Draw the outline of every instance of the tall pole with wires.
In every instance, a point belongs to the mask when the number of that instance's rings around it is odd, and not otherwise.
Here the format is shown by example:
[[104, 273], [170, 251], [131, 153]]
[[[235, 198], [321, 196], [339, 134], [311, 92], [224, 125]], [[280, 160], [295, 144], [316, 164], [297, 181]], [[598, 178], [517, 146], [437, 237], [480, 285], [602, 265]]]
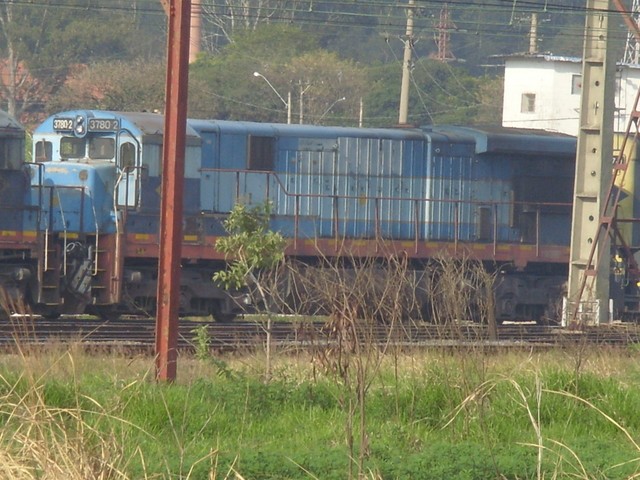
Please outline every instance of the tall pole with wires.
[[404, 125], [408, 123], [408, 104], [409, 98], [410, 72], [412, 60], [413, 36], [414, 15], [415, 5], [415, 0], [409, 0], [407, 8], [407, 19], [406, 32], [404, 44], [404, 49], [403, 66], [401, 87], [399, 113], [399, 124]]

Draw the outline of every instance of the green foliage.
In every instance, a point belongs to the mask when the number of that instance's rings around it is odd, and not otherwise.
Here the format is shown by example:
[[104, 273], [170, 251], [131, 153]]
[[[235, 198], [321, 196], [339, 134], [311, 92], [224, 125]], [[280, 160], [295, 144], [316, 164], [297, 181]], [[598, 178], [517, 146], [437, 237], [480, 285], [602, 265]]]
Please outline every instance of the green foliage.
[[215, 272], [213, 280], [228, 289], [237, 289], [247, 286], [249, 278], [258, 270], [274, 268], [284, 257], [284, 249], [286, 245], [286, 241], [281, 234], [269, 230], [269, 221], [271, 206], [268, 202], [250, 207], [243, 204], [236, 204], [223, 224], [228, 236], [219, 238], [215, 247], [230, 260], [227, 270]]
[[137, 60], [129, 62], [103, 62], [92, 65], [81, 71], [67, 81], [47, 107], [48, 113], [54, 113], [62, 110], [82, 108], [91, 109], [100, 109], [118, 111], [162, 111], [164, 107], [165, 65], [159, 61], [141, 61]]
[[234, 42], [223, 48], [219, 54], [214, 55], [202, 54], [190, 69], [189, 116], [196, 118], [212, 118], [238, 120], [271, 121], [286, 122], [286, 109], [279, 98], [262, 79], [253, 76], [254, 71], [258, 71], [267, 77], [286, 101], [287, 93], [291, 88], [290, 79], [283, 81], [275, 77], [291, 59], [306, 52], [316, 49], [317, 45], [313, 37], [299, 28], [275, 24], [261, 26], [253, 31], [248, 31], [234, 37]]
[[[294, 120], [296, 124], [301, 102], [306, 123], [358, 125], [360, 101], [363, 97], [365, 126], [389, 126], [397, 123], [403, 44], [395, 30], [402, 27], [406, 18], [403, 5], [360, 2], [295, 8], [277, 2], [267, 9], [257, 9], [252, 16], [239, 15], [232, 4], [208, 5], [202, 22], [204, 38], [220, 38], [190, 66], [189, 113], [190, 117], [286, 122], [286, 106], [262, 80], [252, 76], [257, 70], [267, 77], [284, 100], [291, 91]], [[5, 109], [15, 104], [15, 116], [30, 123], [43, 113], [72, 106], [73, 92], [78, 96], [76, 107], [130, 110], [162, 109], [165, 72], [141, 71], [140, 64], [157, 62], [166, 55], [166, 19], [158, 2], [153, 8], [125, 0], [68, 0], [62, 3], [0, 2], [0, 53], [6, 59], [11, 49], [21, 69], [26, 66], [31, 77], [19, 77], [13, 89], [0, 87]], [[437, 54], [437, 43], [415, 35], [410, 101], [410, 121], [415, 124], [445, 123], [488, 124], [498, 118], [501, 96], [486, 82], [487, 64], [501, 63], [490, 56], [527, 51], [530, 14], [519, 6], [491, 6], [475, 1], [450, 7], [449, 47], [456, 61], [444, 64], [431, 59]], [[565, 55], [580, 55], [584, 22], [584, 5], [572, 0], [560, 11], [538, 11], [539, 50]], [[441, 3], [419, 5], [415, 19], [415, 31], [433, 31], [443, 8]], [[101, 81], [96, 73], [94, 84], [74, 82], [83, 69], [113, 62], [112, 71], [100, 70], [110, 81]], [[300, 70], [302, 56], [313, 74], [314, 86], [304, 92], [309, 79]], [[624, 35], [616, 37], [615, 56], [621, 57]], [[334, 72], [341, 72], [338, 83]], [[332, 105], [343, 96], [346, 100]]]
[[[361, 66], [332, 52], [319, 48], [312, 34], [294, 27], [278, 25], [264, 25], [253, 31], [234, 37], [234, 42], [226, 46], [216, 55], [203, 55], [190, 67], [190, 86], [189, 115], [193, 117], [282, 122], [286, 122], [290, 93], [291, 99], [292, 123], [299, 123], [301, 111], [304, 123], [322, 124], [355, 124], [360, 106], [360, 102], [366, 87], [366, 70]], [[259, 72], [264, 78], [254, 76], [254, 72]]]
[[366, 96], [364, 97], [365, 115], [366, 122], [364, 126], [368, 127], [389, 126], [397, 123], [398, 119], [401, 74], [401, 70], [397, 64], [378, 64], [368, 68], [369, 85]]
[[190, 332], [194, 334], [195, 354], [196, 358], [203, 360], [207, 359], [210, 355], [211, 337], [209, 333], [207, 325], [202, 325], [197, 327]]
[[[74, 373], [75, 383], [50, 374], [29, 390], [29, 381], [7, 364], [0, 364], [0, 419], [0, 448], [10, 453], [12, 434], [44, 430], [20, 425], [37, 412], [40, 420], [48, 419], [56, 437], [87, 431], [81, 444], [100, 452], [101, 440], [110, 436], [120, 441], [123, 458], [122, 478], [223, 478], [232, 469], [244, 478], [342, 479], [347, 476], [349, 457], [343, 438], [345, 411], [340, 399], [340, 389], [331, 380], [286, 368], [274, 371], [273, 381], [265, 385], [260, 376], [227, 368], [234, 376], [215, 375], [170, 385], [124, 378], [118, 370], [81, 376]], [[527, 408], [541, 424], [544, 448], [541, 467], [542, 478], [627, 479], [640, 471], [637, 450], [621, 430], [584, 402], [589, 402], [624, 425], [633, 437], [637, 436], [637, 408], [640, 403], [640, 390], [627, 373], [581, 374], [576, 384], [575, 371], [559, 366], [532, 372], [520, 370], [506, 377], [492, 370], [485, 382], [463, 367], [457, 354], [414, 356], [411, 368], [400, 367], [393, 388], [388, 385], [391, 372], [384, 370], [369, 392], [367, 416], [370, 442], [365, 469], [384, 478], [438, 479], [537, 478], [536, 437]], [[123, 359], [127, 374], [134, 376], [129, 357]], [[577, 384], [582, 394], [581, 400], [572, 396]], [[37, 402], [37, 408], [26, 408], [30, 398]], [[543, 387], [538, 397], [537, 384]]]
[[[409, 122], [418, 125], [441, 124], [457, 124], [464, 125], [501, 123], [501, 115], [497, 116], [495, 112], [501, 112], [502, 96], [496, 94], [495, 88], [501, 88], [502, 79], [480, 79], [473, 77], [463, 68], [431, 59], [422, 59], [415, 62], [410, 85], [410, 103]], [[375, 65], [369, 68], [370, 85], [365, 100], [367, 126], [388, 126], [396, 124], [398, 120], [401, 72], [397, 64]], [[492, 90], [488, 86], [495, 86], [495, 82], [499, 82]]]
[[[299, 27], [286, 24], [267, 24], [253, 30], [244, 32], [234, 37], [234, 41], [225, 48], [223, 54], [232, 57], [245, 57], [248, 53], [258, 71], [268, 63], [278, 62], [283, 64], [292, 58], [314, 49], [318, 47], [317, 39]], [[273, 48], [276, 44], [279, 48]], [[262, 73], [272, 73], [266, 71]]]
[[[150, 46], [157, 45], [159, 28], [156, 20], [140, 13], [125, 0], [114, 0], [107, 5], [99, 0], [71, 0], [62, 5], [55, 5], [48, 2], [37, 4], [29, 2], [3, 2], [0, 6], [0, 54], [5, 58], [11, 53], [16, 80], [14, 84], [5, 83], [0, 88], [7, 103], [4, 108], [15, 106], [12, 114], [23, 121], [22, 113], [42, 112], [51, 98], [69, 77], [73, 77], [79, 66], [106, 61], [127, 61], [144, 55], [148, 58], [153, 55]], [[154, 47], [155, 55], [165, 54]]]

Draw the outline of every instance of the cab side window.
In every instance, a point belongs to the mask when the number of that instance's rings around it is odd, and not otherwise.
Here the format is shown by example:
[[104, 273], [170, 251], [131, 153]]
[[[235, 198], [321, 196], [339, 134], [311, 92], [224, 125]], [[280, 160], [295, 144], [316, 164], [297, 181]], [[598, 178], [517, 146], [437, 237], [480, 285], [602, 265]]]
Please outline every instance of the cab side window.
[[128, 143], [124, 143], [120, 146], [119, 165], [122, 170], [130, 170], [134, 168], [136, 164], [136, 149], [133, 143], [126, 142]]
[[15, 170], [20, 168], [24, 159], [24, 144], [21, 139], [5, 138], [0, 141], [0, 169], [8, 169]]
[[42, 140], [35, 143], [35, 157], [34, 161], [39, 163], [42, 162], [47, 162], [52, 161], [52, 143], [48, 141]]

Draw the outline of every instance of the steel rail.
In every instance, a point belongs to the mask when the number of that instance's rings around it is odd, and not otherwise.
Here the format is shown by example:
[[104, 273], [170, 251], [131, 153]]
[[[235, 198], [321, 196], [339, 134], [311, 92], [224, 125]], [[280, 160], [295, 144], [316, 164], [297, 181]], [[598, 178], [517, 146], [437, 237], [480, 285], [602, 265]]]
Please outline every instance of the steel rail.
[[[586, 327], [580, 330], [568, 330], [563, 328], [530, 324], [511, 324], [498, 327], [496, 339], [491, 339], [487, 326], [474, 324], [437, 325], [422, 323], [409, 323], [393, 326], [377, 324], [356, 329], [358, 341], [372, 345], [411, 348], [466, 347], [519, 348], [563, 348], [586, 344], [593, 345], [626, 346], [640, 342], [640, 326], [633, 324], [616, 324], [608, 326]], [[26, 317], [12, 316], [10, 321], [0, 322], [0, 347], [5, 348], [62, 343], [80, 343], [92, 348], [137, 350], [152, 353], [154, 345], [155, 319], [131, 319], [106, 320], [66, 317], [51, 321], [38, 317]], [[223, 324], [210, 321], [193, 321], [181, 320], [178, 333], [178, 350], [192, 352], [196, 350], [198, 330], [204, 329], [209, 348], [213, 351], [231, 351], [254, 350], [263, 346], [266, 341], [266, 330], [259, 321], [246, 321]], [[335, 337], [324, 322], [274, 322], [272, 329], [272, 338], [276, 349], [308, 349], [323, 348], [336, 343]]]

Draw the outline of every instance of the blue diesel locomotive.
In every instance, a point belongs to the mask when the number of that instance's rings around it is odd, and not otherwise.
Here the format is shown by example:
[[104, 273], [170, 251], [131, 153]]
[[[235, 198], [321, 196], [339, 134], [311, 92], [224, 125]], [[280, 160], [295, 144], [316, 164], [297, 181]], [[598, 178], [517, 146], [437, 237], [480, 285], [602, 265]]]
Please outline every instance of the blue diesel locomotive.
[[[399, 129], [324, 127], [189, 119], [187, 126], [180, 310], [189, 315], [211, 314], [224, 321], [238, 313], [238, 305], [230, 295], [211, 282], [212, 274], [225, 266], [225, 259], [215, 248], [216, 239], [225, 233], [222, 223], [236, 202], [272, 202], [272, 227], [289, 239], [287, 254], [310, 263], [320, 255], [331, 258], [346, 252], [355, 256], [381, 255], [379, 244], [384, 240], [387, 250], [403, 253], [417, 272], [435, 255], [472, 256], [500, 275], [496, 284], [496, 312], [498, 320], [541, 318], [566, 281], [576, 141], [573, 137], [514, 129], [486, 129], [446, 126]], [[152, 313], [156, 303], [159, 217], [164, 118], [159, 114], [78, 110], [59, 113], [47, 119], [34, 131], [33, 163], [26, 164], [25, 211], [15, 215], [17, 242], [27, 251], [11, 286], [37, 313], [51, 317], [64, 313]]]
[[[35, 248], [36, 237], [30, 234], [35, 231], [35, 227], [37, 220], [37, 211], [28, 207], [25, 201], [29, 190], [29, 177], [24, 167], [25, 161], [25, 129], [14, 119], [4, 112], [0, 111], [0, 284], [3, 288], [0, 292], [0, 304], [10, 307], [11, 300], [20, 297], [20, 285], [24, 285], [30, 278], [31, 271], [24, 261], [30, 257], [30, 251]], [[4, 309], [0, 308], [0, 314]]]

